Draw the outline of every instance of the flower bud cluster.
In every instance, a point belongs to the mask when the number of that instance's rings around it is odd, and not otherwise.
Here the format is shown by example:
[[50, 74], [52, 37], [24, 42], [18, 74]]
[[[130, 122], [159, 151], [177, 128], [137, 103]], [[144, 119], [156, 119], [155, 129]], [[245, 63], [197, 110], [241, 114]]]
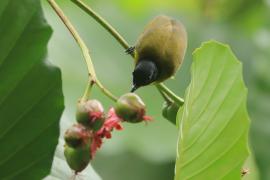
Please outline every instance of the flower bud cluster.
[[98, 149], [102, 146], [104, 137], [109, 140], [112, 136], [111, 132], [115, 129], [116, 130], [122, 130], [123, 128], [121, 123], [124, 122], [136, 123], [144, 121], [148, 121], [152, 119], [145, 115], [145, 106], [143, 102], [140, 97], [133, 93], [127, 93], [119, 98], [115, 106], [110, 109], [107, 114], [104, 113], [104, 109], [101, 103], [97, 100], [79, 100], [77, 106], [76, 118], [77, 124], [74, 124], [73, 126], [66, 130], [64, 138], [66, 143], [65, 142], [64, 154], [67, 162], [70, 168], [74, 170], [76, 174], [86, 168], [89, 163], [91, 159], [93, 159]]

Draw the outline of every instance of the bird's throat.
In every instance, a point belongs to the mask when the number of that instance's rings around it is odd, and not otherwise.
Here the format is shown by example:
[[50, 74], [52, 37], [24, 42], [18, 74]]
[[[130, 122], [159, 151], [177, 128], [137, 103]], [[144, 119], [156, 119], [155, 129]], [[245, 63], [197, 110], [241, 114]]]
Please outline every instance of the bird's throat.
[[146, 60], [142, 60], [140, 61], [139, 61], [135, 68], [133, 72], [133, 86], [131, 91], [133, 92], [137, 89], [142, 86], [145, 86], [150, 84], [156, 80], [158, 76], [158, 70], [156, 64], [152, 61]]

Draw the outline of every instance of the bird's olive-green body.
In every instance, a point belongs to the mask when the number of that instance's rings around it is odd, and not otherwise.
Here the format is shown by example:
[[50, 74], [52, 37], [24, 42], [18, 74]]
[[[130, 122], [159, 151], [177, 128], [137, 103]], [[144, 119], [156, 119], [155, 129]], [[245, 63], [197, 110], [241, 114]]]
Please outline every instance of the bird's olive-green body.
[[184, 26], [178, 21], [167, 16], [161, 15], [153, 19], [145, 28], [143, 32], [139, 38], [135, 46], [135, 66], [142, 60], [152, 61], [156, 64], [158, 71], [157, 77], [155, 82], [161, 82], [173, 76], [180, 66], [183, 60], [187, 45], [187, 35]]

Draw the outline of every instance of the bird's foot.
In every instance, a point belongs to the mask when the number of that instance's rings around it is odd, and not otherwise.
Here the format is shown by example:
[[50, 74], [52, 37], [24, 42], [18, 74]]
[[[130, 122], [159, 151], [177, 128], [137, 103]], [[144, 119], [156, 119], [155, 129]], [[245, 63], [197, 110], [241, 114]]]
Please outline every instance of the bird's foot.
[[135, 46], [131, 46], [133, 47], [130, 47], [124, 51], [128, 54], [134, 54], [135, 48]]

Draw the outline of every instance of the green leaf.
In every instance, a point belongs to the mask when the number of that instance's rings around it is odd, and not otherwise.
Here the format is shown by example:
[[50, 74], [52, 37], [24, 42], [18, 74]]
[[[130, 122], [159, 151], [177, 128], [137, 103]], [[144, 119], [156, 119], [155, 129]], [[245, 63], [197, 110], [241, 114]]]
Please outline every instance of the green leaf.
[[248, 145], [248, 131], [250, 122], [246, 108], [247, 90], [244, 84], [242, 76], [242, 65], [236, 58], [228, 46], [222, 44], [214, 41], [209, 41], [196, 50], [193, 55], [194, 60], [192, 65], [191, 76], [192, 74], [191, 82], [186, 92], [183, 113], [179, 112], [178, 119], [180, 127], [177, 154], [175, 180], [196, 179], [226, 179], [230, 180], [240, 179], [240, 175], [241, 167], [249, 154]]
[[40, 2], [35, 0], [24, 0], [20, 1], [14, 0], [0, 0], [0, 35], [1, 35], [0, 48], [0, 115], [0, 179], [23, 179], [21, 180], [41, 179], [49, 173], [55, 149], [58, 141], [59, 131], [59, 120], [64, 107], [63, 102], [63, 97], [61, 85], [61, 77], [60, 70], [50, 65], [45, 59], [48, 41], [52, 32], [50, 28], [44, 19], [41, 9]]
[[270, 98], [270, 75], [269, 71], [270, 63], [267, 57], [264, 59], [256, 59], [256, 62], [253, 63], [253, 70], [250, 88], [250, 92], [253, 93], [249, 100], [249, 104], [250, 114], [252, 118], [252, 124], [250, 133], [251, 145], [260, 175], [260, 179], [266, 180], [270, 179], [270, 175], [269, 171], [270, 167], [270, 158], [269, 154], [270, 144], [270, 130], [269, 132], [270, 124], [269, 118], [270, 116], [269, 106]]

